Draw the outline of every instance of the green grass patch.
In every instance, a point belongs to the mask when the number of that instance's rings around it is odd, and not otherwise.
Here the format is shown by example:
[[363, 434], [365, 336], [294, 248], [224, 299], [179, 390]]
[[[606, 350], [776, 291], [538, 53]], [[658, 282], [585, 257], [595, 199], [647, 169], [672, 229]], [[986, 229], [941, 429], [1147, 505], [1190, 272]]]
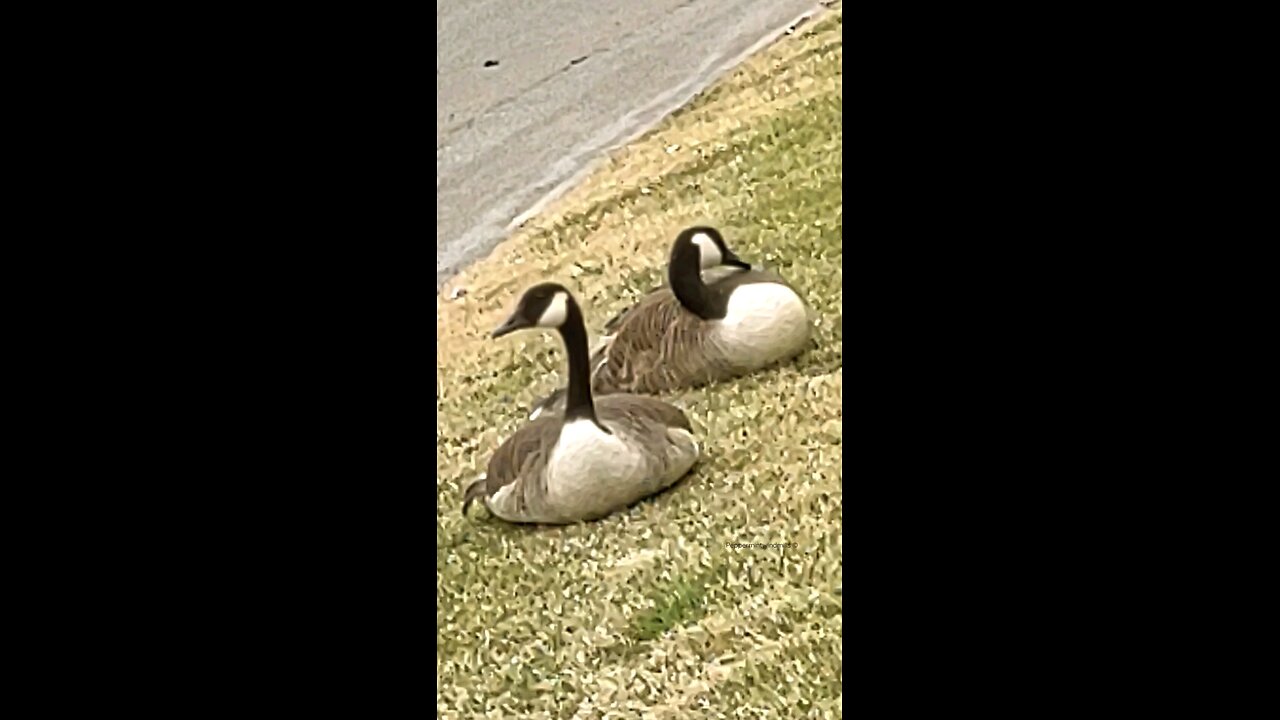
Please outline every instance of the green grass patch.
[[707, 573], [692, 579], [677, 579], [653, 596], [655, 607], [638, 612], [632, 619], [631, 624], [632, 636], [639, 641], [647, 641], [658, 637], [671, 628], [686, 624], [700, 617], [705, 610], [708, 585], [719, 579], [719, 573]]

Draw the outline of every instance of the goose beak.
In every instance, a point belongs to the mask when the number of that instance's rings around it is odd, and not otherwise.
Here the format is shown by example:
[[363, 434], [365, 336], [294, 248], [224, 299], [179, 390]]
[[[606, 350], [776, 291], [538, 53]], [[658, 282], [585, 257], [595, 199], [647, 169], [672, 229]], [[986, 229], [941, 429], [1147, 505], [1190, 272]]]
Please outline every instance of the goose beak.
[[513, 315], [492, 331], [491, 338], [498, 338], [527, 326], [527, 324], [523, 317], [517, 315]]
[[721, 264], [742, 269], [751, 269], [751, 265], [738, 257], [730, 250], [726, 249], [722, 257]]

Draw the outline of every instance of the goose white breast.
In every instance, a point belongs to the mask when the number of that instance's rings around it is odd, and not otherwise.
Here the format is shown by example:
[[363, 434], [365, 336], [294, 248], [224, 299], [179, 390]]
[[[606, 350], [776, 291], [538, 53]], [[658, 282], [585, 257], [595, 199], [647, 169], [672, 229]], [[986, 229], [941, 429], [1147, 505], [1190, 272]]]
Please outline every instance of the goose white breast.
[[715, 323], [714, 340], [733, 364], [745, 367], [760, 367], [779, 357], [784, 357], [800, 350], [810, 335], [808, 308], [792, 289], [783, 284], [766, 282], [743, 285], [735, 289], [728, 299], [726, 317]]

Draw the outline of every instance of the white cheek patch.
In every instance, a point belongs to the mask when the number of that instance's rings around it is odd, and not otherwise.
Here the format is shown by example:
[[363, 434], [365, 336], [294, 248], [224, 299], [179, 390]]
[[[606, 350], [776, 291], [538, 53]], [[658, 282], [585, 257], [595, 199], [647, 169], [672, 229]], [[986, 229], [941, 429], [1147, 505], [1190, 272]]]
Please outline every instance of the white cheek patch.
[[557, 292], [539, 319], [538, 326], [548, 328], [558, 328], [564, 323], [567, 317], [567, 303], [568, 297], [566, 293], [562, 292]]
[[712, 238], [705, 233], [697, 233], [692, 237], [692, 241], [700, 250], [700, 263], [702, 270], [720, 265], [722, 260], [722, 255], [718, 246]]

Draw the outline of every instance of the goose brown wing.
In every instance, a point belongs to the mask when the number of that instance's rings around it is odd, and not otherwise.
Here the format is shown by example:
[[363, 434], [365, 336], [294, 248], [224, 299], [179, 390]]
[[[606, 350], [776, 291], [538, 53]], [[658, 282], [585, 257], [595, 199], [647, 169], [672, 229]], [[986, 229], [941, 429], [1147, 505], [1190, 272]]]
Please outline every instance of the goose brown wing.
[[629, 313], [636, 309], [639, 305], [644, 303], [645, 299], [665, 288], [664, 287], [643, 296], [637, 304], [625, 308], [610, 319], [603, 327], [603, 333], [605, 336], [612, 335], [625, 319]]
[[691, 424], [682, 410], [668, 403], [653, 397], [627, 394], [616, 394], [602, 397], [596, 407], [598, 417], [607, 424], [622, 423], [637, 427], [659, 427], [664, 430], [669, 429], [681, 429], [692, 432]]
[[[613, 334], [625, 319], [630, 312], [644, 305], [648, 302], [655, 301], [655, 296], [671, 296], [672, 292], [668, 284], [664, 283], [641, 298], [636, 304], [629, 306], [611, 318], [603, 327], [603, 334], [607, 336]], [[701, 272], [703, 280], [709, 287], [744, 273], [744, 268], [724, 265], [709, 268]]]
[[561, 420], [547, 417], [538, 419], [522, 427], [495, 450], [488, 463], [486, 477], [472, 484], [466, 491], [463, 509], [464, 516], [470, 503], [481, 496], [490, 497], [504, 487], [521, 480], [525, 485], [518, 490], [518, 507], [524, 509], [531, 497], [545, 495], [545, 466], [558, 439], [561, 426]]
[[725, 369], [716, 349], [703, 342], [708, 326], [702, 319], [685, 309], [668, 289], [653, 293], [626, 315], [618, 327], [614, 338], [604, 350], [604, 361], [598, 369], [593, 385], [600, 393], [627, 392], [647, 394], [700, 384], [719, 378]]

